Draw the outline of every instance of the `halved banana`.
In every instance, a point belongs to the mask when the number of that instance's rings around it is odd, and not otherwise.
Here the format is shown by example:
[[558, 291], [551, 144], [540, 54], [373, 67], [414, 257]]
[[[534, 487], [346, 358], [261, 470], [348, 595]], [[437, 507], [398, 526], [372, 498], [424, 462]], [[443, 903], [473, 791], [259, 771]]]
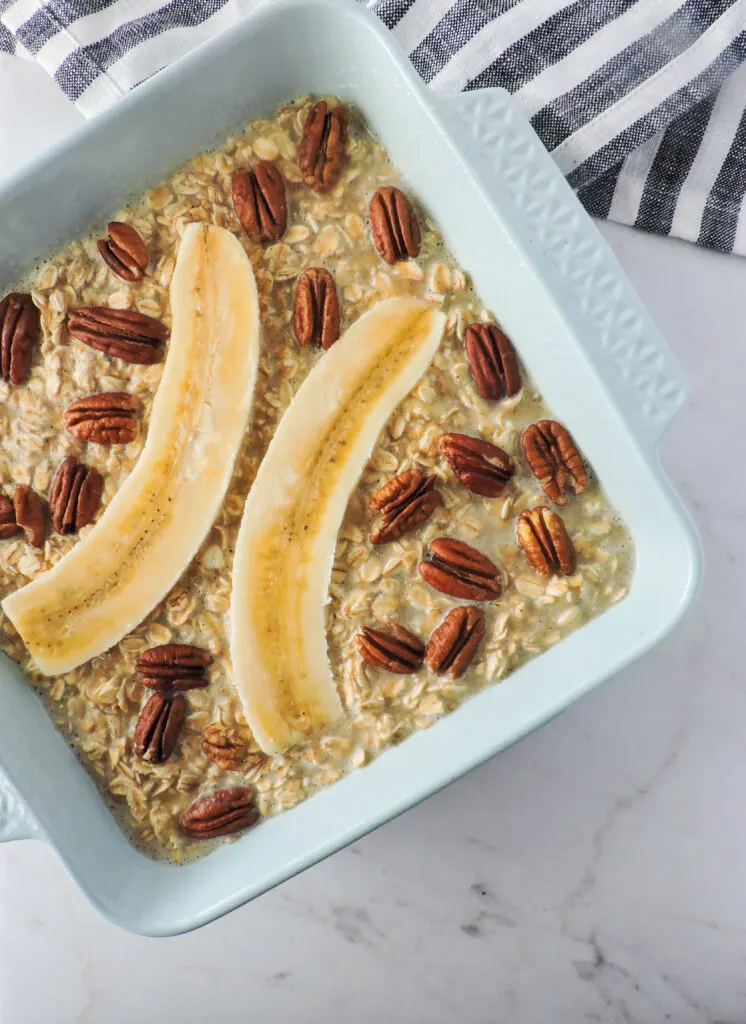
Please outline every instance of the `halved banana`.
[[213, 522], [227, 489], [252, 403], [259, 356], [260, 332], [258, 297], [251, 264], [238, 240], [225, 229], [192, 223], [183, 234], [171, 287], [173, 326], [166, 364], [153, 406], [147, 441], [138, 463], [91, 532], [51, 570], [4, 600], [1, 606], [19, 632], [40, 670], [47, 675], [67, 672], [114, 645], [136, 626], [169, 591], [193, 558]]
[[338, 531], [351, 493], [389, 415], [425, 372], [442, 338], [446, 317], [430, 305], [410, 297], [383, 301], [358, 320], [313, 368], [281, 421], [267, 451], [246, 504], [235, 552], [231, 614], [231, 651], [236, 682], [248, 721], [262, 750], [272, 753], [284, 750], [332, 722], [343, 712], [327, 655], [324, 613]]

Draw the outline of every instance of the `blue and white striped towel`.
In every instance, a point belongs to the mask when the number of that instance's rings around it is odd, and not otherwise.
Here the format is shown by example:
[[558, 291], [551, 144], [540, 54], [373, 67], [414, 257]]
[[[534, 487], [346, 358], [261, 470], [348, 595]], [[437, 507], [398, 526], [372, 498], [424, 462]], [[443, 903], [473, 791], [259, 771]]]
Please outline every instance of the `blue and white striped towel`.
[[[746, 252], [746, 0], [366, 0], [407, 50], [417, 71], [434, 90], [453, 91], [500, 85], [511, 91], [589, 211], [594, 215], [730, 252]], [[0, 0], [0, 48], [37, 60], [85, 115], [91, 116], [198, 43], [236, 23], [262, 0], [78, 0]]]

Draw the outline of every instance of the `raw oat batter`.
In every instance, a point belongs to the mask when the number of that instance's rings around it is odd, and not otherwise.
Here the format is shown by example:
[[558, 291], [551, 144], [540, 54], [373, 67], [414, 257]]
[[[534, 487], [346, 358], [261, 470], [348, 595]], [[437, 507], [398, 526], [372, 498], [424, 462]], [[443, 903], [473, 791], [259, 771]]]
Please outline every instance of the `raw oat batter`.
[[[127, 832], [149, 853], [179, 861], [210, 849], [178, 832], [178, 817], [201, 792], [217, 787], [254, 783], [263, 815], [279, 813], [373, 758], [416, 728], [425, 728], [490, 682], [495, 682], [625, 596], [633, 553], [629, 537], [591, 475], [587, 489], [560, 511], [578, 553], [576, 573], [544, 579], [531, 570], [515, 542], [515, 516], [545, 499], [520, 452], [520, 434], [526, 426], [550, 415], [524, 371], [520, 394], [493, 404], [479, 397], [464, 357], [463, 334], [469, 322], [499, 318], [500, 310], [486, 311], [447, 251], [437, 230], [415, 202], [423, 233], [419, 258], [386, 266], [370, 243], [367, 204], [378, 186], [401, 183], [385, 152], [352, 113], [346, 165], [334, 190], [324, 195], [303, 186], [296, 153], [310, 103], [302, 100], [267, 120], [257, 120], [215, 152], [202, 153], [116, 217], [134, 226], [148, 246], [151, 267], [138, 285], [126, 285], [101, 261], [95, 237], [72, 243], [38, 270], [27, 285], [41, 314], [43, 342], [26, 387], [1, 386], [0, 479], [47, 492], [53, 472], [67, 455], [75, 455], [102, 473], [104, 508], [138, 460], [163, 365], [136, 366], [108, 358], [70, 338], [64, 326], [67, 309], [94, 304], [139, 311], [170, 324], [169, 289], [179, 238], [188, 223], [199, 220], [226, 227], [239, 236], [252, 262], [260, 294], [264, 338], [253, 418], [223, 508], [193, 564], [160, 607], [110, 652], [53, 681], [38, 675], [8, 619], [2, 620], [1, 647], [21, 665], [106, 796], [112, 797]], [[392, 416], [351, 500], [339, 537], [327, 615], [329, 650], [347, 717], [333, 732], [276, 757], [260, 754], [233, 691], [225, 628], [234, 544], [245, 498], [276, 424], [321, 351], [299, 347], [291, 326], [296, 278], [310, 266], [323, 266], [334, 274], [341, 305], [342, 331], [381, 298], [414, 294], [438, 305], [448, 316], [447, 335], [426, 376]], [[473, 543], [504, 569], [507, 584], [501, 600], [484, 606], [487, 633], [475, 661], [462, 679], [433, 675], [426, 667], [410, 675], [391, 675], [363, 663], [353, 642], [362, 625], [385, 627], [392, 616], [424, 641], [455, 602], [425, 585], [415, 570], [429, 541], [443, 534]], [[190, 691], [184, 729], [174, 755], [163, 764], [151, 765], [135, 757], [131, 735], [147, 694], [135, 672], [135, 659], [146, 648], [172, 641], [196, 644], [212, 652], [208, 688]], [[231, 201], [231, 172], [259, 159], [274, 161], [288, 183], [288, 227], [281, 241], [254, 245], [238, 225]], [[375, 547], [368, 541], [380, 518], [367, 507], [372, 494], [392, 476], [412, 466], [437, 475], [443, 503], [423, 526], [397, 541]], [[481, 499], [458, 482], [437, 448], [444, 430], [479, 435], [508, 451], [519, 468], [502, 497]], [[63, 429], [63, 411], [83, 394], [124, 390], [138, 397], [142, 408], [138, 438], [110, 448], [79, 441]], [[0, 544], [0, 598], [55, 564], [78, 539], [53, 533], [38, 552], [20, 536]]]

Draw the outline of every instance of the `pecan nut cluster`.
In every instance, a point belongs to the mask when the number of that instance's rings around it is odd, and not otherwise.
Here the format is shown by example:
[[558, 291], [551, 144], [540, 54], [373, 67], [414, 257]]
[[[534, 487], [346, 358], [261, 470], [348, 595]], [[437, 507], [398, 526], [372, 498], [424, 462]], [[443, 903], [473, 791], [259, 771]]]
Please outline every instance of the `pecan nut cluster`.
[[432, 633], [426, 648], [424, 658], [425, 664], [436, 674], [448, 673], [454, 678], [461, 677], [473, 661], [485, 633], [485, 615], [481, 609], [472, 605], [456, 607], [448, 613], [443, 621]]
[[533, 473], [540, 483], [547, 497], [555, 504], [563, 508], [567, 503], [566, 490], [569, 485], [576, 495], [583, 492], [587, 483], [587, 475], [583, 461], [567, 429], [557, 421], [545, 419], [527, 427], [520, 440], [527, 461]]
[[330, 110], [326, 101], [321, 100], [313, 107], [306, 122], [299, 148], [299, 166], [305, 185], [319, 192], [327, 192], [336, 184], [344, 164], [346, 156], [348, 113], [347, 108], [340, 104]]
[[301, 275], [297, 285], [294, 299], [293, 318], [294, 332], [299, 343], [304, 347], [321, 347], [325, 350], [329, 349], [340, 336], [340, 307], [334, 278], [328, 270], [321, 268], [310, 268]]
[[573, 543], [560, 516], [546, 506], [538, 506], [521, 513], [516, 524], [516, 535], [525, 557], [530, 566], [541, 575], [546, 577], [553, 573], [570, 575], [575, 571], [576, 555]]
[[147, 688], [162, 692], [171, 691], [184, 691], [208, 686], [208, 682], [205, 672], [212, 662], [212, 656], [203, 649], [192, 645], [179, 643], [169, 643], [144, 650], [139, 656], [136, 663], [136, 670]]
[[163, 763], [173, 754], [186, 716], [187, 704], [181, 691], [208, 685], [204, 670], [212, 663], [211, 655], [200, 648], [188, 644], [170, 643], [144, 650], [137, 658], [136, 669], [144, 686], [154, 691], [143, 706], [134, 734], [134, 752], [140, 759], [154, 763]]
[[236, 833], [250, 827], [258, 822], [261, 816], [256, 800], [255, 791], [250, 787], [238, 787], [216, 791], [202, 796], [195, 800], [179, 819], [181, 831], [191, 838], [205, 840]]
[[176, 746], [186, 714], [186, 703], [183, 697], [178, 694], [167, 696], [160, 693], [153, 693], [142, 709], [134, 734], [134, 752], [140, 759], [155, 764], [163, 763], [171, 756]]
[[71, 403], [65, 411], [64, 422], [67, 431], [81, 441], [92, 442], [103, 445], [126, 444], [134, 440], [137, 433], [136, 411], [138, 404], [135, 397], [125, 392], [105, 392], [86, 396]]
[[429, 556], [418, 564], [418, 571], [423, 581], [439, 592], [458, 599], [481, 602], [497, 600], [501, 596], [503, 585], [501, 570], [488, 558], [467, 543], [442, 536], [432, 541], [429, 546]]
[[454, 473], [461, 483], [474, 493], [490, 498], [497, 497], [505, 488], [515, 473], [515, 467], [509, 456], [499, 447], [481, 439], [458, 433], [446, 433], [440, 438], [439, 448]]
[[369, 213], [373, 242], [381, 258], [389, 265], [410, 257], [415, 259], [419, 254], [421, 242], [421, 231], [417, 216], [409, 200], [401, 190], [392, 186], [378, 188], [371, 199], [369, 206]]
[[103, 488], [103, 478], [96, 469], [81, 463], [73, 456], [69, 456], [60, 465], [53, 479], [49, 494], [49, 502], [54, 530], [61, 534], [70, 534], [77, 533], [92, 520], [98, 509]]
[[67, 327], [70, 335], [90, 347], [107, 355], [133, 364], [148, 365], [160, 362], [163, 357], [163, 346], [168, 334], [167, 328], [158, 320], [136, 311], [113, 309], [106, 307], [82, 307], [70, 310], [67, 319]]
[[424, 662], [435, 674], [450, 673], [453, 678], [461, 677], [473, 660], [485, 633], [485, 617], [483, 612], [475, 606], [462, 606], [452, 610], [433, 632], [426, 646], [411, 632], [396, 622], [392, 622], [388, 630], [364, 626], [354, 641], [363, 660], [369, 664], [393, 674], [410, 674], [419, 670]]
[[205, 728], [201, 748], [206, 757], [225, 771], [234, 771], [239, 769], [247, 762], [248, 752], [244, 744], [220, 725], [215, 722]]
[[473, 323], [467, 327], [464, 336], [464, 348], [473, 379], [482, 398], [489, 401], [495, 401], [516, 395], [521, 389], [521, 378], [517, 357], [511, 342], [502, 330], [492, 323]]
[[409, 674], [418, 670], [422, 663], [425, 647], [414, 634], [397, 623], [391, 622], [389, 631], [363, 626], [360, 634], [356, 635], [355, 642], [359, 652], [365, 661], [394, 674]]
[[371, 543], [377, 545], [398, 539], [403, 535], [425, 522], [442, 503], [442, 497], [435, 487], [437, 478], [433, 475], [426, 477], [417, 469], [406, 470], [390, 480], [377, 491], [369, 502], [371, 508], [382, 513], [383, 523], [371, 536]]
[[281, 172], [271, 161], [261, 160], [251, 170], [241, 169], [234, 171], [232, 178], [232, 198], [236, 215], [242, 227], [252, 241], [264, 243], [277, 240], [284, 234], [287, 223], [287, 208], [285, 182]]
[[22, 384], [27, 380], [40, 331], [40, 315], [29, 293], [9, 293], [0, 303], [0, 374], [3, 380], [14, 385]]
[[120, 278], [128, 282], [140, 281], [149, 262], [149, 258], [145, 244], [138, 232], [131, 225], [117, 221], [111, 221], [107, 227], [108, 238], [97, 241], [98, 250], [106, 265]]

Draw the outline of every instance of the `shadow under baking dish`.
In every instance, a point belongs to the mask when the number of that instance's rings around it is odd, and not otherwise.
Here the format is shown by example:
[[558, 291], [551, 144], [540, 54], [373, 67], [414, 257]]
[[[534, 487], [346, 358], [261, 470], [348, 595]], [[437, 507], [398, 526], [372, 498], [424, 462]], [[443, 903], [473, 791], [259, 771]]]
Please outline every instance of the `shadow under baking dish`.
[[494, 309], [548, 403], [571, 430], [632, 535], [638, 563], [627, 599], [442, 720], [318, 795], [195, 863], [179, 867], [150, 861], [129, 844], [91, 782], [16, 668], [5, 659], [0, 669], [0, 758], [8, 778], [88, 897], [111, 919], [134, 931], [159, 936], [193, 928], [246, 901], [389, 819], [527, 733], [652, 646], [674, 626], [694, 596], [699, 572], [699, 548], [686, 514], [660, 471], [655, 446], [659, 433], [685, 397], [680, 375], [624, 278], [537, 140], [503, 94], [492, 90], [442, 101], [427, 94], [384, 29], [367, 12], [342, 0], [296, 0], [274, 4], [157, 76], [4, 189], [0, 197], [0, 282], [10, 283], [35, 263], [156, 182], [190, 156], [212, 145], [228, 130], [305, 92], [339, 95], [358, 106], [434, 219], [488, 307]]

